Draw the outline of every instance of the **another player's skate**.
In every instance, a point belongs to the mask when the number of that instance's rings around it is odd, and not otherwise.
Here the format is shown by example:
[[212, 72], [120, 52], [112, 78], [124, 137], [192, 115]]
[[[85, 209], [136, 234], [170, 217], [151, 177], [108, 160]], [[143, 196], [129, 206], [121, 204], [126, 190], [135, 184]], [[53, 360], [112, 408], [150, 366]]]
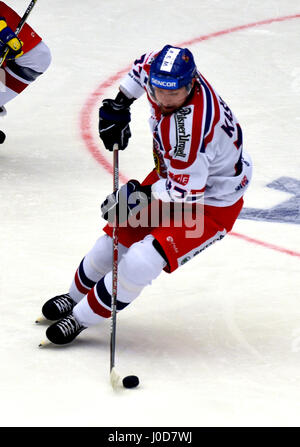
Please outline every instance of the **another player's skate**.
[[71, 312], [76, 304], [76, 302], [72, 299], [68, 293], [56, 296], [50, 299], [44, 304], [42, 308], [42, 312], [43, 316], [39, 317], [36, 321], [37, 324], [44, 320], [48, 320], [55, 321], [65, 317]]
[[[76, 319], [71, 312], [67, 317], [63, 318], [56, 322], [47, 328], [46, 333], [47, 339], [51, 342], [58, 345], [62, 345], [67, 344], [73, 341], [86, 327], [81, 325]], [[42, 341], [39, 346], [41, 347], [46, 345], [48, 341]]]
[[[0, 144], [3, 144], [6, 138], [6, 136], [4, 132], [0, 130]], [[7, 112], [4, 106], [0, 106], [0, 117], [4, 117], [7, 113]]]
[[0, 130], [0, 144], [3, 144], [6, 138], [6, 136], [4, 132]]
[[3, 117], [7, 115], [7, 111], [5, 107], [4, 106], [0, 106], [0, 117]]

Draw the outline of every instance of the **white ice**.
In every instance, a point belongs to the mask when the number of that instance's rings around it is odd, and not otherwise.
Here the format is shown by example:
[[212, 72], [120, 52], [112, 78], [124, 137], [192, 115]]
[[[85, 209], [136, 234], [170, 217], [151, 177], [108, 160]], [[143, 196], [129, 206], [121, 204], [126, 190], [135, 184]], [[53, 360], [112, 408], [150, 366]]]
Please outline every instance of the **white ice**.
[[[117, 367], [121, 375], [136, 374], [142, 380], [139, 388], [115, 394], [109, 384], [109, 321], [102, 327], [89, 328], [70, 346], [38, 349], [47, 326], [34, 324], [44, 300], [67, 291], [77, 265], [103, 229], [98, 206], [112, 188], [112, 178], [92, 156], [80, 135], [80, 117], [84, 104], [98, 86], [147, 50], [159, 48], [167, 43], [178, 44], [199, 36], [267, 19], [300, 13], [299, 0], [280, 1], [194, 0], [132, 0], [111, 2], [95, 0], [39, 1], [28, 21], [51, 47], [53, 62], [47, 73], [7, 106], [8, 116], [0, 121], [0, 128], [7, 133], [7, 141], [0, 148], [0, 211], [1, 215], [0, 302], [0, 426], [135, 426], [156, 427], [249, 426], [300, 426], [300, 258], [231, 236], [214, 245], [172, 275], [163, 274], [129, 307], [118, 316]], [[253, 181], [246, 198], [246, 207], [266, 208], [286, 200], [289, 194], [266, 188], [266, 184], [282, 176], [300, 179], [299, 127], [300, 123], [300, 56], [299, 52], [300, 18], [253, 27], [207, 40], [190, 46], [200, 70], [218, 91], [240, 119], [247, 149], [252, 155], [255, 166]], [[121, 170], [126, 176], [141, 179], [152, 169], [151, 138], [148, 128], [148, 107], [144, 98], [132, 106], [132, 138], [128, 149], [120, 155]], [[253, 221], [238, 219], [234, 232], [300, 253], [300, 225]], [[97, 138], [97, 106], [92, 110], [93, 136], [106, 160], [112, 160]], [[22, 15], [28, 0], [9, 2]], [[105, 97], [116, 94], [118, 83], [105, 90]]]

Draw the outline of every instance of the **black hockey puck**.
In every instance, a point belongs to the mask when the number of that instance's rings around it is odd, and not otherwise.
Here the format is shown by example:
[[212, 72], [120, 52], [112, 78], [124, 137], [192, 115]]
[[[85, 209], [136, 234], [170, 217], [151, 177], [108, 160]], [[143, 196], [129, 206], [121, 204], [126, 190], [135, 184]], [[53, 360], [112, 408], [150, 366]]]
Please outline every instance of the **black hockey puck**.
[[124, 387], [127, 388], [134, 388], [138, 386], [139, 384], [139, 378], [137, 376], [132, 375], [124, 377], [122, 382]]
[[6, 136], [4, 132], [0, 130], [0, 144], [3, 144], [6, 138]]

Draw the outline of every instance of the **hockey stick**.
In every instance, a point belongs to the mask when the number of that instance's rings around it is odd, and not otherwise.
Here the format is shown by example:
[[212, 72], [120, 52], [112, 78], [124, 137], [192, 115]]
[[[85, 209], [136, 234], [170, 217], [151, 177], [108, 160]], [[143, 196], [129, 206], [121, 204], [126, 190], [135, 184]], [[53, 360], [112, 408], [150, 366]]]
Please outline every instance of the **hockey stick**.
[[[110, 380], [114, 389], [118, 384], [121, 377], [116, 373], [115, 366], [115, 359], [116, 337], [116, 312], [117, 292], [118, 270], [118, 227], [117, 216], [115, 216], [113, 228], [113, 259], [112, 268], [112, 288], [111, 311], [111, 322], [110, 345]], [[119, 148], [117, 143], [113, 147], [113, 191], [118, 190], [119, 186], [119, 163], [118, 152]]]
[[[139, 382], [139, 378], [133, 375], [127, 376], [122, 379], [115, 369], [116, 334], [117, 312], [117, 296], [118, 274], [118, 215], [116, 215], [114, 219], [113, 230], [113, 252], [112, 275], [112, 286], [111, 309], [111, 320], [110, 343], [110, 380], [112, 387], [116, 390], [118, 386], [122, 384], [124, 388], [134, 388], [138, 386]], [[117, 191], [119, 188], [119, 160], [118, 155], [119, 148], [118, 144], [114, 144], [113, 149], [113, 191]]]
[[[18, 36], [29, 16], [37, 1], [38, 0], [31, 0], [31, 1], [25, 12], [18, 25], [15, 31], [15, 35]], [[9, 47], [6, 47], [4, 53], [0, 59], [0, 67], [2, 66], [9, 52]]]

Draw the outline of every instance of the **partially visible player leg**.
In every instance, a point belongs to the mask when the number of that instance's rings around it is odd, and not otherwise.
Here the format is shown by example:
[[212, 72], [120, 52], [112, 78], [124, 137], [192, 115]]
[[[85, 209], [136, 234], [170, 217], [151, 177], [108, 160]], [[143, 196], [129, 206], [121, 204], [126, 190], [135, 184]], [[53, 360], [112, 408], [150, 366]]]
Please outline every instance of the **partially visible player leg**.
[[[217, 207], [205, 206], [201, 235], [187, 238], [187, 232], [191, 231], [190, 226], [158, 227], [140, 241], [132, 244], [119, 263], [117, 311], [122, 310], [135, 299], [139, 296], [143, 289], [147, 285], [160, 274], [163, 269], [170, 273], [182, 265], [216, 241], [222, 239], [231, 229], [243, 206], [243, 198], [230, 207]], [[59, 321], [48, 328], [46, 334], [49, 340], [57, 344], [69, 343], [85, 328], [98, 323], [111, 316], [112, 271], [110, 271], [97, 282], [74, 308], [72, 313], [64, 319]]]
[[49, 48], [44, 42], [40, 42], [38, 45], [17, 59], [15, 60], [7, 61], [6, 65], [2, 74], [3, 79], [6, 87], [0, 93], [0, 107], [6, 104], [17, 96], [23, 91], [42, 74], [47, 70], [51, 62], [51, 56]]
[[[105, 234], [98, 239], [92, 248], [82, 260], [75, 274], [75, 276], [71, 284], [69, 291], [70, 296], [78, 303], [94, 286], [99, 280], [105, 276], [105, 274], [111, 270], [112, 262], [112, 238]], [[121, 261], [122, 257], [126, 252], [128, 248], [121, 244], [119, 244], [119, 262]]]
[[[3, 106], [1, 107], [0, 108], [0, 117], [3, 117], [7, 115], [7, 112], [4, 106]], [[6, 136], [4, 132], [0, 130], [0, 144], [2, 144], [5, 140]], [[0, 76], [0, 82], [1, 80], [1, 74]]]
[[[145, 286], [149, 285], [161, 272], [165, 266], [166, 262], [153, 246], [154, 237], [148, 234], [145, 239], [132, 245], [121, 259], [119, 263], [118, 280], [118, 288], [117, 311], [121, 311], [140, 295]], [[98, 323], [110, 317], [111, 313], [112, 273], [110, 270], [105, 276], [98, 281], [95, 285], [74, 308], [72, 314], [49, 327], [46, 332], [48, 339], [54, 343], [59, 344], [69, 343], [85, 328]], [[66, 331], [64, 326], [68, 326], [70, 330]], [[73, 324], [75, 319], [77, 325]]]
[[[51, 61], [50, 49], [45, 44], [42, 39], [25, 21], [29, 15], [35, 2], [31, 2], [22, 18], [10, 7], [1, 1], [1, 16], [6, 19], [2, 21], [2, 26], [6, 24], [12, 31], [16, 31], [23, 45], [21, 50], [25, 53], [19, 57], [17, 49], [14, 59], [14, 54], [8, 54], [7, 57], [1, 65], [0, 74], [0, 116], [4, 116], [5, 110], [3, 106], [20, 94], [26, 87], [36, 79], [36, 77], [45, 72]], [[4, 132], [0, 136], [0, 140], [4, 141], [5, 137]], [[1, 45], [2, 54], [4, 50], [3, 45]]]
[[[98, 239], [92, 248], [81, 261], [77, 269], [68, 293], [56, 296], [48, 300], [44, 305], [42, 309], [42, 313], [45, 318], [49, 320], [58, 320], [68, 315], [76, 304], [84, 297], [105, 274], [111, 270], [112, 260], [112, 240], [109, 236], [105, 234]], [[123, 254], [127, 251], [126, 247], [121, 244], [119, 246], [119, 259], [121, 260]]]

